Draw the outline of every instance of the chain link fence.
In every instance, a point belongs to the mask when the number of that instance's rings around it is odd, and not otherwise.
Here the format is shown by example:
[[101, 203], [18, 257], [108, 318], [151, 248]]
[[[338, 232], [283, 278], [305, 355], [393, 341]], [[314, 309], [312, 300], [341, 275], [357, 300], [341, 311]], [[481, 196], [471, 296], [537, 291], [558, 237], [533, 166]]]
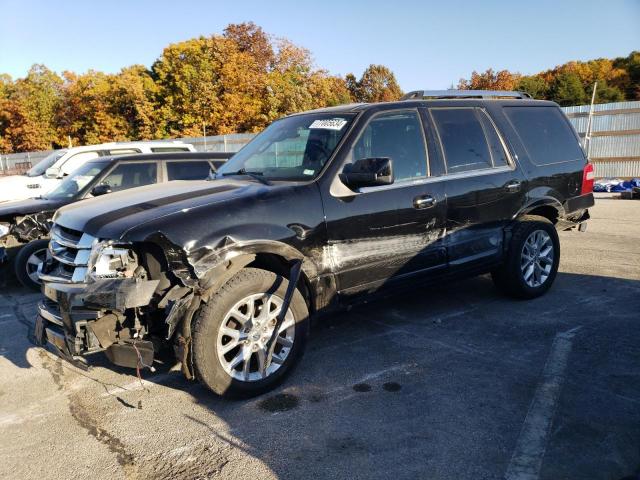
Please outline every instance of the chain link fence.
[[[198, 152], [236, 152], [252, 139], [255, 134], [230, 134], [228, 135], [202, 137], [187, 137], [175, 139], [160, 140], [169, 142], [176, 141], [192, 144]], [[0, 155], [0, 175], [9, 175], [22, 174], [50, 154], [52, 150], [44, 151], [30, 152]], [[118, 142], [124, 144], [129, 142]]]

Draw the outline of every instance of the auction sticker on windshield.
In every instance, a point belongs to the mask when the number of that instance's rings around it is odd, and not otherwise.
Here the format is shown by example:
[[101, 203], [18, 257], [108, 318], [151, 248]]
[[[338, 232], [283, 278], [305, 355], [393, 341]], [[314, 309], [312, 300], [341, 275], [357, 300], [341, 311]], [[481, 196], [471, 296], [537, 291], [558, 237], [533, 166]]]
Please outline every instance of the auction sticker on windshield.
[[319, 129], [340, 130], [347, 124], [347, 120], [340, 118], [336, 118], [332, 119], [324, 119], [320, 120], [320, 119], [314, 121], [309, 127], [309, 129]]

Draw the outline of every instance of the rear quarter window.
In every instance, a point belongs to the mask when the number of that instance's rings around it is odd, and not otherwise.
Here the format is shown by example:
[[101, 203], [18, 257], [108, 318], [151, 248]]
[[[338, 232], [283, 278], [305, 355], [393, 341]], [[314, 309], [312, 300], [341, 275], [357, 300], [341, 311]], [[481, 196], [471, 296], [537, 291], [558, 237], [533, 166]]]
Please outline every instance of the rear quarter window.
[[575, 161], [584, 159], [584, 154], [577, 138], [569, 123], [557, 107], [504, 107], [505, 114], [513, 126], [527, 152], [532, 163], [538, 166]]

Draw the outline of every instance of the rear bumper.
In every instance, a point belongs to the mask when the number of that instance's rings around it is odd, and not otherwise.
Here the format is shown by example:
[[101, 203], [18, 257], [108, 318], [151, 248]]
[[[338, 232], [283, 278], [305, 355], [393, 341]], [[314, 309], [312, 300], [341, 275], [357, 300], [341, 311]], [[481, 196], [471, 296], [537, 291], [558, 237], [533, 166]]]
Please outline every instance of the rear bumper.
[[582, 231], [586, 230], [583, 225], [590, 217], [588, 209], [595, 204], [594, 198], [592, 192], [584, 195], [579, 196], [568, 199], [563, 206], [565, 211], [565, 215], [558, 219], [556, 226], [559, 229], [572, 229], [577, 227]]
[[583, 211], [585, 211], [594, 206], [595, 202], [594, 197], [592, 192], [587, 194], [574, 197], [570, 198], [566, 201], [564, 205], [565, 213], [568, 216], [574, 216], [575, 214], [579, 217]]

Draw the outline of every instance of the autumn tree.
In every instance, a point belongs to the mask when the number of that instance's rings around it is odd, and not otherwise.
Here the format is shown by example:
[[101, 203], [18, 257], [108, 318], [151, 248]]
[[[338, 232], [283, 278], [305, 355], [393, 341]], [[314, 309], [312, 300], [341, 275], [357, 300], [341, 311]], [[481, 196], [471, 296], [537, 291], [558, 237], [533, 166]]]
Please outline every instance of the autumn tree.
[[628, 100], [640, 100], [640, 51], [633, 51], [626, 57], [617, 58], [613, 62], [613, 66], [625, 72], [628, 80], [624, 85], [617, 85], [623, 92]]
[[263, 29], [252, 22], [246, 22], [239, 24], [230, 24], [224, 30], [223, 36], [233, 41], [241, 52], [248, 53], [256, 63], [257, 68], [266, 73], [272, 66], [275, 60], [275, 54], [271, 39], [263, 30]]
[[242, 51], [233, 39], [215, 35], [210, 37], [202, 37], [171, 45], [164, 50], [162, 55], [152, 67], [162, 101], [161, 111], [166, 125], [166, 133], [171, 136], [178, 135], [192, 136], [201, 134], [203, 122], [208, 125], [208, 130], [212, 135], [235, 132], [244, 125], [250, 125], [254, 116], [259, 114], [261, 108], [260, 87], [261, 70], [249, 51]]
[[353, 74], [348, 74], [346, 78], [346, 85], [354, 101], [370, 103], [375, 102], [394, 101], [399, 99], [403, 93], [392, 71], [387, 67], [383, 65], [377, 65], [371, 64], [363, 73], [359, 81]]
[[126, 137], [133, 139], [148, 140], [162, 137], [164, 133], [164, 127], [161, 116], [158, 112], [159, 96], [159, 90], [149, 70], [141, 65], [135, 65], [124, 69], [117, 75], [113, 77], [111, 109], [114, 115], [121, 116], [126, 123]]
[[9, 100], [13, 82], [11, 76], [7, 74], [0, 74], [0, 153], [13, 151], [13, 146], [8, 136], [7, 130], [10, 126], [11, 118], [9, 112]]
[[82, 144], [92, 144], [113, 141], [121, 141], [130, 140], [127, 122], [124, 116], [114, 107], [117, 95], [116, 76], [90, 70], [86, 74], [78, 75], [71, 72], [64, 72], [64, 106], [59, 115], [59, 124], [63, 132], [71, 137], [73, 145]]
[[515, 90], [521, 78], [521, 75], [516, 73], [512, 73], [507, 70], [503, 70], [496, 72], [491, 68], [481, 73], [473, 71], [470, 80], [460, 79], [458, 86], [459, 89], [488, 90], [503, 90], [510, 91]]
[[62, 79], [43, 65], [33, 65], [24, 79], [19, 79], [13, 83], [5, 76], [2, 83], [0, 122], [2, 122], [2, 144], [4, 148], [20, 151], [49, 149], [58, 142], [58, 133], [55, 120], [56, 112], [60, 108]]

